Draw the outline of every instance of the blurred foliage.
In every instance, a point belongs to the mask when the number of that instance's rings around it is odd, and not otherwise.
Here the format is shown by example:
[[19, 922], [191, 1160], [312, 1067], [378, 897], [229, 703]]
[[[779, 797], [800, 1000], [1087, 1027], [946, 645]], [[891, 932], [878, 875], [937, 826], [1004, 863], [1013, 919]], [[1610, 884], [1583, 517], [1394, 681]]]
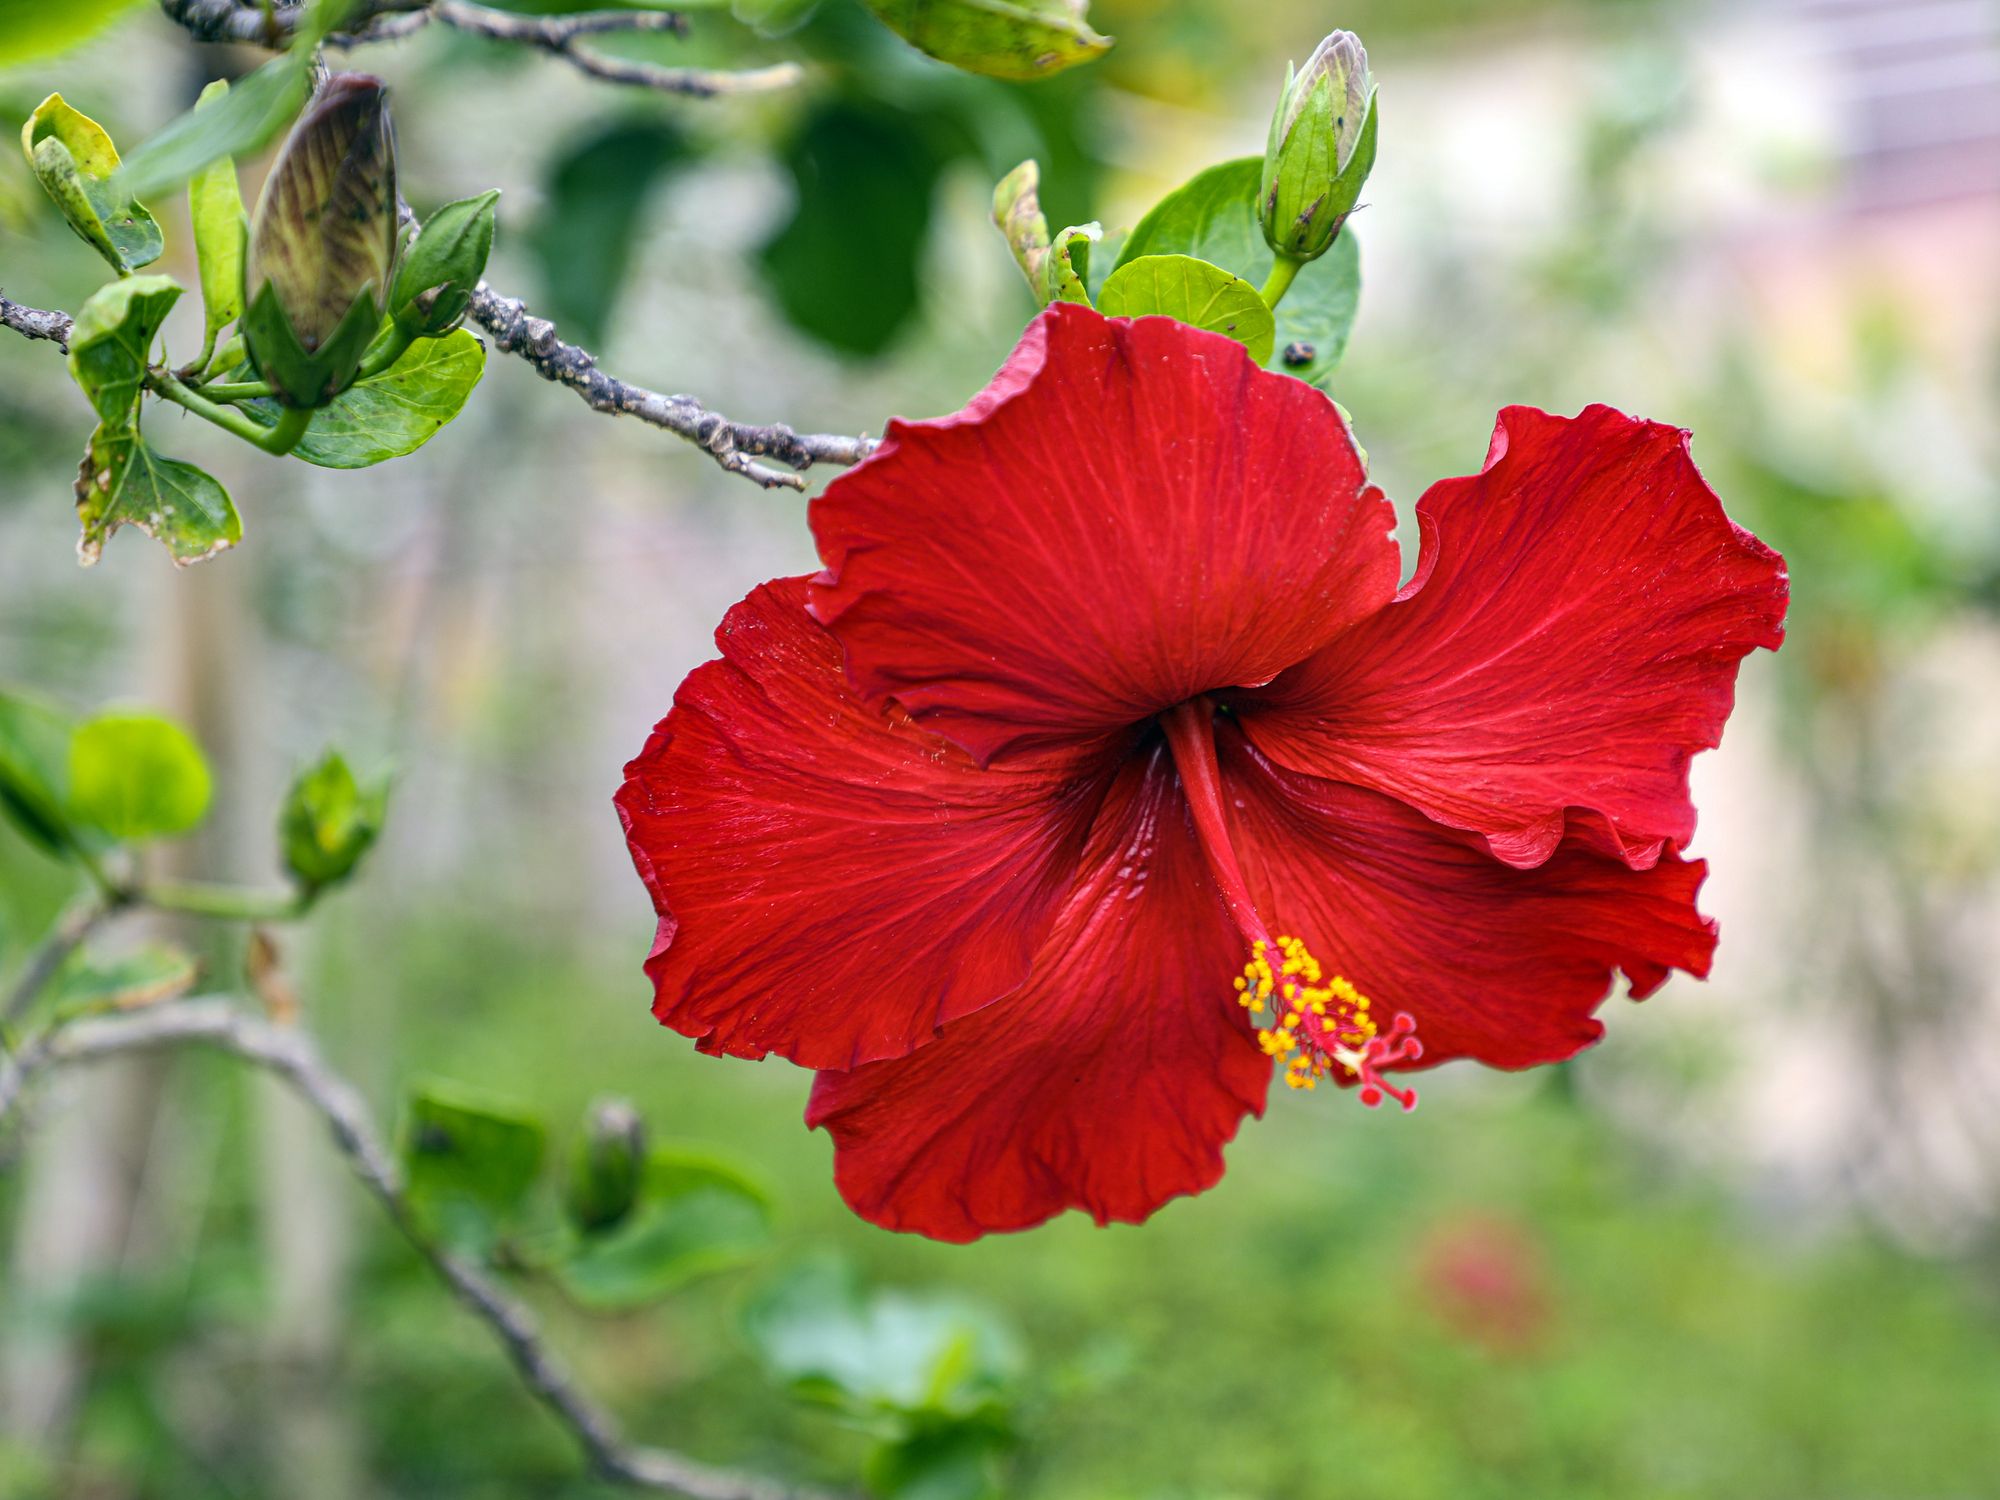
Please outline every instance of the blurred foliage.
[[0, 67], [12, 66], [62, 52], [91, 37], [141, 0], [65, 0], [61, 5], [50, 5], [44, 0], [0, 0]]
[[600, 346], [632, 262], [642, 214], [653, 186], [666, 174], [690, 159], [685, 134], [664, 120], [636, 119], [610, 124], [567, 148], [551, 167], [545, 189], [545, 206], [530, 237], [540, 264], [547, 314], [574, 338], [592, 347]]
[[781, 159], [795, 186], [792, 216], [762, 251], [762, 262], [779, 305], [793, 325], [843, 353], [879, 354], [908, 322], [918, 301], [918, 265], [931, 219], [931, 202], [941, 162], [910, 121], [869, 106], [838, 102], [815, 109], [784, 148]]

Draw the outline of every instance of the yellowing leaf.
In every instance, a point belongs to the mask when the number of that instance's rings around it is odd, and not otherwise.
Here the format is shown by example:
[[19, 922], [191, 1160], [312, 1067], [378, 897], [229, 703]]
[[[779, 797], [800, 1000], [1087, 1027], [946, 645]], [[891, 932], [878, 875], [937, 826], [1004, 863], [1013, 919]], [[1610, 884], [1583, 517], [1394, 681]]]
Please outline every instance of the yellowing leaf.
[[149, 448], [134, 419], [118, 423], [104, 422], [93, 432], [74, 487], [82, 533], [78, 545], [79, 559], [87, 566], [98, 562], [106, 539], [123, 525], [133, 525], [165, 544], [179, 567], [205, 560], [241, 541], [242, 523], [225, 488], [211, 476], [194, 465], [163, 457]]
[[1113, 44], [1085, 22], [1086, 0], [862, 0], [866, 8], [919, 51], [967, 71], [1016, 81], [1044, 77], [1101, 55]]
[[165, 243], [158, 226], [148, 211], [129, 197], [115, 177], [120, 162], [111, 138], [96, 121], [72, 107], [57, 92], [44, 99], [24, 124], [21, 145], [35, 174], [74, 232], [123, 274], [157, 260]]
[[[205, 311], [206, 336], [210, 341], [242, 312], [242, 268], [247, 225], [234, 162], [225, 154], [195, 172], [188, 181], [188, 197]], [[227, 80], [216, 80], [204, 88], [195, 109], [216, 108], [229, 89]]]

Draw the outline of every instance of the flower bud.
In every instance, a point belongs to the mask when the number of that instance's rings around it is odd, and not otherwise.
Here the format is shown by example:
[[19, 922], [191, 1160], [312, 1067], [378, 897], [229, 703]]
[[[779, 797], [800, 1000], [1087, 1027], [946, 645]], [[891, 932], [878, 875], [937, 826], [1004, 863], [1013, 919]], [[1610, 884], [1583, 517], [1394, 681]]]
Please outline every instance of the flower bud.
[[350, 878], [383, 829], [389, 789], [386, 779], [364, 787], [338, 753], [331, 752], [297, 777], [288, 792], [279, 819], [280, 847], [287, 869], [302, 891], [313, 896]]
[[584, 1133], [576, 1140], [567, 1181], [566, 1204], [571, 1221], [586, 1231], [602, 1230], [616, 1223], [629, 1212], [637, 1196], [646, 1155], [646, 1132], [643, 1120], [630, 1102], [611, 1098], [593, 1105], [586, 1119]]
[[257, 370], [287, 405], [318, 406], [345, 389], [382, 320], [399, 238], [393, 129], [380, 80], [364, 74], [339, 74], [329, 78], [291, 134], [265, 183], [255, 214], [246, 256], [244, 334]]
[[1315, 259], [1332, 246], [1374, 163], [1376, 139], [1375, 87], [1362, 44], [1353, 33], [1336, 30], [1321, 43], [1303, 69], [1289, 74], [1273, 117], [1262, 174], [1259, 205], [1264, 238], [1275, 252], [1301, 260]]
[[402, 255], [390, 301], [391, 314], [408, 337], [435, 337], [450, 331], [462, 320], [483, 272], [494, 238], [494, 209], [499, 193], [493, 190], [475, 197], [448, 204], [434, 212]]

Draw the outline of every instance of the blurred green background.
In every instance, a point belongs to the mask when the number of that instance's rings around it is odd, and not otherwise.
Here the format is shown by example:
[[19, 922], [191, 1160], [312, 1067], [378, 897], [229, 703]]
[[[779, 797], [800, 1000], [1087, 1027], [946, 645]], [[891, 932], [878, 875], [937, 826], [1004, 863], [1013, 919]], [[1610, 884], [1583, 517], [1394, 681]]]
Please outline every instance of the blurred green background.
[[[219, 810], [172, 859], [185, 874], [272, 880], [271, 810], [290, 775], [330, 744], [397, 778], [388, 831], [364, 878], [284, 943], [314, 1025], [388, 1120], [413, 1079], [468, 1084], [548, 1119], [559, 1151], [592, 1099], [629, 1096], [658, 1136], [723, 1155], [767, 1183], [777, 1210], [770, 1249], [638, 1312], [594, 1317], [531, 1285], [554, 1339], [638, 1435], [774, 1473], [852, 1484], [884, 1426], [923, 1436], [928, 1395], [891, 1420], [788, 1395], [754, 1314], [830, 1254], [870, 1290], [980, 1309], [979, 1475], [896, 1492], [1103, 1500], [2000, 1496], [2000, 252], [2000, 7], [1958, 0], [1259, 0], [1097, 0], [1091, 19], [1119, 43], [1103, 62], [1030, 87], [972, 79], [914, 57], [846, 0], [829, 0], [796, 32], [769, 38], [715, 10], [657, 54], [716, 66], [805, 58], [805, 86], [759, 100], [681, 103], [590, 84], [554, 61], [443, 33], [356, 54], [392, 83], [406, 193], [419, 209], [493, 185], [505, 189], [492, 281], [560, 320], [619, 374], [750, 419], [846, 433], [958, 407], [1001, 359], [1033, 307], [985, 211], [999, 173], [1037, 155], [1051, 221], [1125, 224], [1203, 165], [1259, 149], [1282, 70], [1335, 25], [1362, 33], [1381, 84], [1381, 157], [1358, 215], [1365, 295], [1335, 393], [1404, 515], [1429, 481], [1478, 467], [1497, 406], [1610, 404], [1684, 426], [1733, 515], [1788, 555], [1796, 590], [1789, 645], [1746, 664], [1728, 741], [1694, 775], [1722, 944], [1713, 980], [1610, 1006], [1608, 1042], [1560, 1070], [1429, 1074], [1414, 1117], [1376, 1117], [1335, 1096], [1285, 1096], [1233, 1146], [1224, 1184], [1134, 1231], [1077, 1221], [955, 1249], [877, 1232], [846, 1213], [831, 1187], [829, 1142], [800, 1126], [807, 1074], [700, 1057], [647, 1015], [651, 911], [625, 857], [609, 795], [727, 606], [758, 581], [814, 566], [801, 498], [753, 490], [662, 433], [601, 417], [497, 355], [465, 416], [414, 457], [352, 476], [271, 461], [162, 416], [150, 430], [230, 484], [249, 533], [241, 550], [182, 574], [136, 533], [77, 571], [69, 486], [88, 421], [48, 347], [0, 338], [0, 679], [82, 707], [139, 700], [188, 721], [214, 758]], [[219, 1059], [190, 1057], [67, 1079], [0, 1150], [0, 1497], [596, 1496], [569, 1443], [276, 1091]], [[52, 87], [134, 142], [255, 54], [197, 46], [146, 5], [70, 55], [0, 74], [8, 130]], [[98, 277], [18, 164], [0, 168], [0, 286], [23, 303], [76, 308]], [[70, 894], [65, 873], [0, 827], [0, 971], [12, 968]], [[214, 988], [239, 971], [228, 940], [199, 932]], [[191, 251], [176, 207], [163, 267], [189, 279]]]

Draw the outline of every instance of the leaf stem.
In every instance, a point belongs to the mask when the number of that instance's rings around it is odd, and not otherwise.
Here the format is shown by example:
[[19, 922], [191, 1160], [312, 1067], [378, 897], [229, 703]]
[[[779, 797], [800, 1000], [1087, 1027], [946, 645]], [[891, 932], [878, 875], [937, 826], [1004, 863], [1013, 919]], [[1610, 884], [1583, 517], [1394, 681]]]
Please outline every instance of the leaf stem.
[[196, 384], [201, 384], [200, 377], [207, 369], [215, 353], [219, 329], [211, 325], [206, 328], [203, 345], [197, 357], [186, 365], [179, 373], [185, 378], [193, 378]]
[[299, 891], [276, 892], [201, 881], [148, 882], [139, 893], [140, 902], [151, 909], [219, 920], [251, 922], [288, 921], [304, 915], [311, 903], [309, 896]]
[[270, 397], [275, 393], [268, 383], [261, 381], [243, 381], [239, 382], [219, 382], [202, 386], [200, 393], [204, 398], [229, 403]]
[[163, 369], [148, 374], [147, 385], [158, 395], [181, 406], [249, 443], [277, 456], [289, 453], [303, 436], [312, 416], [310, 408], [284, 407], [275, 426], [265, 427], [246, 414], [229, 406], [217, 404], [192, 390]]
[[1278, 252], [1270, 274], [1261, 290], [1260, 294], [1267, 307], [1275, 310], [1289, 289], [1296, 275], [1306, 262], [1283, 252]]
[[414, 336], [403, 331], [399, 325], [392, 324], [386, 338], [362, 360], [354, 376], [355, 383], [372, 378], [393, 366], [414, 342]]

